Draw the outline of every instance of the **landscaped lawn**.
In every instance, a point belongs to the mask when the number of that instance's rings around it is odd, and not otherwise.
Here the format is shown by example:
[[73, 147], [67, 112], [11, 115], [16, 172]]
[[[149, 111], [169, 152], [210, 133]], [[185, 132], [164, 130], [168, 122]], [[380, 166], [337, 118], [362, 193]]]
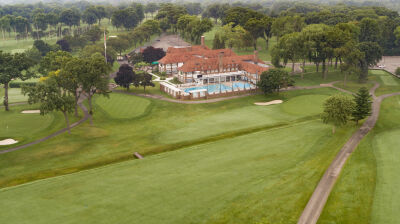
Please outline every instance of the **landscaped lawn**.
[[[110, 96], [108, 97], [101, 96], [96, 98], [96, 104], [100, 108], [111, 117], [119, 119], [127, 119], [134, 118], [141, 115], [146, 112], [146, 110], [150, 104], [150, 102], [148, 99], [139, 97], [121, 94], [110, 94]], [[125, 105], [122, 108], [121, 105]]]
[[398, 189], [400, 177], [400, 154], [399, 150], [400, 140], [400, 96], [395, 96], [384, 100], [382, 104], [379, 119], [376, 126], [360, 144], [345, 166], [343, 171], [331, 195], [320, 219], [319, 223], [324, 224], [336, 223], [347, 224], [362, 224], [366, 223], [383, 224], [396, 224], [400, 222], [400, 218], [398, 212], [400, 209], [400, 193]]
[[[24, 96], [21, 92], [21, 89], [19, 88], [10, 88], [8, 89], [9, 103], [26, 102], [28, 101], [28, 96]], [[0, 104], [2, 107], [4, 99], [4, 94], [5, 90], [4, 90], [3, 86], [0, 85]]]
[[[0, 141], [9, 138], [15, 139], [19, 142], [13, 145], [7, 146], [0, 146], [0, 150], [10, 148], [19, 145], [28, 143], [46, 136], [55, 132], [62, 128], [66, 127], [64, 118], [61, 113], [52, 113], [42, 116], [39, 114], [22, 114], [21, 112], [24, 110], [30, 110], [39, 108], [37, 105], [19, 105], [17, 106], [10, 106], [10, 111], [5, 111], [3, 106], [0, 109]], [[70, 115], [70, 121], [73, 122], [78, 119]]]
[[[322, 98], [339, 92], [329, 88], [310, 90], [292, 91], [266, 97], [262, 95], [247, 97], [210, 104], [199, 104], [195, 105], [179, 104], [150, 99], [145, 113], [134, 118], [123, 120], [116, 117], [119, 110], [127, 116], [126, 107], [139, 107], [132, 111], [144, 111], [144, 99], [133, 96], [116, 96], [120, 100], [120, 104], [112, 102], [116, 93], [112, 93], [108, 103], [106, 98], [94, 99], [95, 107], [103, 107], [108, 109], [94, 109], [94, 126], [85, 123], [73, 129], [71, 135], [65, 133], [28, 149], [5, 154], [0, 157], [0, 186], [7, 186], [65, 173], [69, 173], [118, 161], [132, 159], [132, 152], [138, 152], [146, 156], [152, 154], [178, 149], [189, 146], [247, 134], [280, 126], [290, 125], [307, 120], [319, 119], [321, 107], [315, 106], [304, 110], [300, 105], [306, 101], [308, 97], [300, 97], [306, 95], [318, 95], [309, 97], [309, 100], [321, 105]], [[276, 99], [284, 99], [284, 104], [266, 107], [254, 105], [254, 102], [270, 101]], [[296, 111], [307, 110], [309, 114], [296, 113]], [[105, 106], [109, 103], [115, 106]], [[102, 104], [97, 104], [99, 99]]]
[[[245, 135], [197, 145], [179, 150], [145, 157], [145, 160], [133, 160], [69, 175], [57, 177], [0, 190], [0, 206], [5, 209], [0, 210], [0, 221], [10, 223], [43, 223], [174, 223], [296, 223], [297, 219], [324, 171], [337, 152], [355, 128], [342, 129], [335, 135], [331, 135], [331, 128], [317, 120], [264, 130]], [[88, 149], [80, 149], [81, 154]]]

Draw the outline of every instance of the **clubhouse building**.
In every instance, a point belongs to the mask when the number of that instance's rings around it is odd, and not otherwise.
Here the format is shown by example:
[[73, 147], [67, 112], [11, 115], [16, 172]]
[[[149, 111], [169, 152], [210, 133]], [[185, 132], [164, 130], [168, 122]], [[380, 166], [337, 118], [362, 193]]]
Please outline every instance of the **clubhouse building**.
[[261, 73], [268, 70], [269, 66], [259, 59], [257, 51], [252, 55], [237, 55], [230, 49], [222, 49], [212, 50], [204, 45], [204, 35], [201, 39], [201, 45], [182, 47], [170, 47], [167, 51], [166, 56], [158, 61], [159, 71], [165, 72], [169, 75], [177, 78], [182, 84], [176, 85], [166, 82], [161, 83], [162, 90], [175, 98], [183, 99], [206, 98], [237, 94], [255, 90], [257, 82]]

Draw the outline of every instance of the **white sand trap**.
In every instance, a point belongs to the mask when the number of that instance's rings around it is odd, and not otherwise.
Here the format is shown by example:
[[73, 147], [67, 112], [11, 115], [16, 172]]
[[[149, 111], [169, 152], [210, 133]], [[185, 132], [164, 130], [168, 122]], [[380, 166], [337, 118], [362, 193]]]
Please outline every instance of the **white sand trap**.
[[40, 113], [40, 110], [25, 110], [20, 113], [27, 114], [35, 114]]
[[264, 102], [258, 102], [254, 103], [255, 105], [264, 106], [279, 104], [283, 103], [283, 101], [281, 100], [272, 100], [274, 101]]
[[19, 142], [13, 139], [4, 139], [6, 140], [1, 140], [0, 142], [0, 146], [5, 145], [10, 145], [18, 143]]

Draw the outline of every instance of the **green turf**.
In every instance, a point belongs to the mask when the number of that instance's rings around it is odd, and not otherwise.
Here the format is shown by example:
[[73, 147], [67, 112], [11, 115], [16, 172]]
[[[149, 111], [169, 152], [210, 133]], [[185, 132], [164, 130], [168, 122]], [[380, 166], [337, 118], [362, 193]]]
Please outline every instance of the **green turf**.
[[147, 107], [150, 105], [150, 101], [144, 98], [143, 98], [121, 94], [111, 94], [109, 98], [107, 97], [100, 96], [96, 98], [96, 104], [102, 109], [109, 115], [113, 118], [123, 119], [127, 119], [136, 117], [141, 115], [145, 112]]
[[398, 147], [400, 142], [398, 137], [400, 133], [400, 96], [396, 96], [384, 100], [382, 104], [379, 119], [373, 131], [366, 136], [361, 142], [354, 153], [346, 164], [342, 173], [328, 200], [327, 204], [318, 223], [323, 224], [339, 223], [344, 224], [362, 224], [366, 223], [383, 224], [392, 224], [400, 222], [398, 214], [400, 207], [400, 193], [398, 192], [400, 165]]
[[8, 92], [9, 96], [9, 103], [23, 102], [27, 102], [28, 100], [28, 96], [24, 96], [21, 92], [21, 89], [19, 88], [9, 88]]
[[[46, 136], [59, 130], [65, 127], [65, 121], [63, 115], [60, 113], [52, 113], [42, 116], [39, 114], [22, 114], [21, 112], [24, 110], [30, 110], [39, 108], [37, 105], [20, 105], [18, 106], [10, 106], [10, 111], [6, 112], [3, 107], [0, 110], [0, 140], [11, 138], [16, 140], [20, 143], [14, 145], [6, 146], [0, 146], [0, 150], [10, 148], [18, 145], [25, 144]], [[71, 115], [70, 115], [71, 122], [78, 120]]]
[[56, 222], [61, 223], [175, 223], [295, 223], [320, 177], [329, 164], [324, 161], [331, 161], [353, 129], [342, 130], [332, 136], [330, 127], [318, 121], [307, 121], [296, 125], [262, 131], [242, 136], [194, 146], [176, 151], [150, 156], [141, 161], [135, 160], [75, 174], [54, 178], [6, 189], [0, 190], [0, 206], [5, 209], [0, 210], [0, 220], [9, 223], [21, 223], [28, 219], [31, 224]]
[[[94, 126], [85, 123], [73, 129], [71, 135], [63, 134], [40, 144], [31, 147], [27, 150], [14, 152], [0, 157], [0, 186], [7, 186], [55, 175], [71, 172], [131, 158], [134, 151], [147, 155], [178, 149], [183, 147], [251, 133], [255, 131], [266, 130], [276, 126], [289, 125], [304, 120], [319, 118], [319, 116], [299, 115], [287, 114], [281, 107], [286, 103], [271, 107], [255, 106], [253, 102], [262, 102], [277, 99], [281, 99], [285, 102], [302, 95], [324, 95], [328, 96], [338, 92], [329, 88], [295, 91], [282, 93], [278, 96], [272, 95], [267, 97], [260, 95], [209, 104], [199, 104], [193, 105], [170, 103], [163, 101], [148, 99], [152, 102], [147, 112], [138, 117], [123, 121], [119, 118], [114, 118], [104, 110], [94, 108]], [[126, 104], [116, 104], [115, 111], [124, 110]], [[141, 99], [134, 96], [130, 96], [132, 100]], [[29, 166], [25, 161], [29, 158]], [[320, 108], [312, 114], [317, 114]], [[94, 101], [95, 107], [99, 105]]]

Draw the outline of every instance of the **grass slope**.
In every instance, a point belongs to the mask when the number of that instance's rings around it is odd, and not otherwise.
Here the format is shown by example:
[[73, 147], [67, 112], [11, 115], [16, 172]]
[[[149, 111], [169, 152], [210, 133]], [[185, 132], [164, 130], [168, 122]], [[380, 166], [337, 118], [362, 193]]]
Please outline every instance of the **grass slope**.
[[273, 129], [186, 148], [176, 151], [151, 156], [141, 160], [130, 161], [80, 173], [54, 178], [6, 189], [0, 190], [0, 206], [8, 208], [0, 211], [0, 221], [11, 223], [23, 223], [27, 220], [31, 223], [78, 223], [82, 222], [111, 223], [289, 223], [295, 223], [320, 177], [329, 164], [325, 162], [333, 158], [353, 129], [342, 130], [333, 136], [329, 126], [323, 124], [319, 121], [308, 121], [295, 125]]
[[398, 214], [400, 207], [400, 194], [398, 191], [400, 167], [400, 155], [398, 151], [400, 128], [400, 97], [396, 96], [384, 100], [381, 107], [380, 116], [376, 126], [360, 144], [345, 166], [343, 171], [335, 187], [321, 216], [319, 223], [324, 224], [338, 223], [345, 224], [362, 224], [366, 223], [383, 224], [394, 224], [400, 222]]
[[[132, 158], [132, 153], [136, 151], [145, 155], [153, 154], [178, 149], [189, 146], [221, 139], [234, 137], [279, 126], [291, 124], [306, 120], [318, 118], [318, 115], [312, 117], [299, 114], [288, 114], [283, 107], [284, 104], [268, 107], [255, 106], [254, 102], [282, 99], [286, 102], [303, 95], [322, 95], [326, 97], [338, 92], [328, 88], [314, 90], [294, 91], [283, 93], [279, 96], [273, 95], [266, 97], [261, 95], [208, 104], [191, 105], [170, 103], [163, 101], [148, 99], [151, 103], [144, 114], [134, 118], [127, 119], [122, 122], [120, 118], [112, 117], [116, 112], [125, 108], [125, 104], [115, 104], [115, 112], [107, 113], [102, 109], [94, 109], [94, 126], [86, 123], [74, 128], [71, 135], [63, 134], [25, 150], [13, 152], [0, 157], [0, 187], [8, 186], [65, 173], [69, 173], [118, 161], [126, 160]], [[137, 97], [129, 96], [132, 101], [129, 105], [136, 105]], [[304, 98], [296, 103], [300, 105], [308, 98]], [[320, 113], [320, 108], [316, 108], [312, 114]], [[303, 110], [299, 105], [296, 110]]]
[[[0, 150], [1, 150], [13, 147], [33, 141], [39, 139], [59, 130], [60, 129], [65, 128], [65, 122], [64, 118], [62, 114], [57, 112], [52, 113], [42, 116], [39, 114], [22, 114], [21, 111], [28, 110], [36, 109], [39, 107], [36, 105], [21, 105], [17, 106], [11, 106], [8, 112], [4, 111], [4, 108], [0, 108], [0, 140], [11, 138], [20, 142], [10, 146], [0, 146]], [[74, 122], [78, 119], [70, 115], [70, 123]]]

